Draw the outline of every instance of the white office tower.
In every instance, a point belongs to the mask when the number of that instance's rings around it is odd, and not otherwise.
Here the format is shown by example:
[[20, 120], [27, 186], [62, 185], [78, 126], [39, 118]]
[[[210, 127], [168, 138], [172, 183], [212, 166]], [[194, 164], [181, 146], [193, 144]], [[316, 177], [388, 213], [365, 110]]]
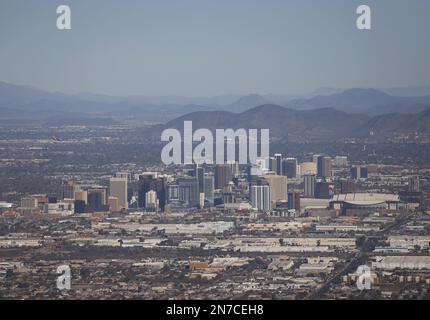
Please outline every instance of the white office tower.
[[110, 196], [119, 198], [118, 199], [118, 204], [121, 210], [122, 209], [128, 209], [127, 192], [127, 178], [110, 178], [110, 185], [109, 192]]
[[302, 175], [301, 170], [301, 166], [298, 162], [297, 164], [296, 171], [296, 178], [300, 178]]
[[199, 199], [199, 204], [200, 208], [203, 208], [205, 203], [205, 194], [206, 193], [202, 192], [198, 195], [200, 196]]
[[313, 198], [315, 197], [315, 193], [316, 177], [314, 174], [310, 175], [306, 174], [303, 176], [304, 182], [304, 197], [307, 198]]
[[253, 208], [258, 210], [260, 211], [267, 212], [271, 210], [271, 190], [269, 185], [253, 185], [252, 187], [251, 185], [250, 196], [251, 204]]
[[145, 209], [152, 210], [156, 211], [158, 209], [159, 205], [158, 199], [156, 191], [152, 190], [149, 191], [145, 193]]

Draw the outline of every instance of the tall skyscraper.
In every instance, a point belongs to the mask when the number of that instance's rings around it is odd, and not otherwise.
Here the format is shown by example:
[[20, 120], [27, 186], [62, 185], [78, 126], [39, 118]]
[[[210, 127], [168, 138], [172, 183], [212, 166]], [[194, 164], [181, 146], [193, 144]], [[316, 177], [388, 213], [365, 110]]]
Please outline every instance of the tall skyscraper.
[[353, 165], [355, 166], [352, 166], [350, 171], [351, 175], [351, 178], [355, 180], [363, 179], [367, 179], [368, 177], [368, 170], [366, 167], [358, 165]]
[[158, 200], [156, 191], [152, 190], [149, 190], [145, 195], [145, 209], [152, 211], [156, 211], [158, 208]]
[[127, 178], [110, 178], [110, 185], [109, 192], [110, 196], [119, 198], [118, 199], [118, 204], [121, 209], [128, 209], [127, 193], [128, 189], [127, 184], [128, 186], [128, 182]]
[[319, 156], [317, 159], [317, 177], [320, 178], [331, 178], [332, 176], [332, 168], [331, 157], [327, 156]]
[[93, 212], [102, 211], [104, 210], [104, 206], [102, 202], [102, 200], [104, 196], [101, 190], [89, 190], [88, 193], [88, 205], [87, 207], [89, 212]]
[[204, 192], [204, 181], [205, 171], [203, 167], [198, 167], [196, 171], [197, 171], [197, 176], [199, 187], [199, 193]]
[[269, 184], [271, 191], [271, 198], [272, 204], [274, 204], [278, 201], [287, 200], [288, 194], [287, 178], [286, 176], [276, 175], [265, 175], [261, 177]]
[[[93, 186], [87, 190], [88, 194], [88, 198], [90, 193], [100, 193], [101, 204], [103, 205], [107, 205], [108, 201], [108, 196], [107, 187], [101, 186]], [[88, 201], [89, 203], [89, 198]]]
[[282, 169], [282, 154], [276, 154], [274, 155], [276, 166], [275, 171], [277, 175], [281, 175], [283, 174]]
[[255, 185], [251, 185], [250, 192], [250, 201], [253, 208], [264, 212], [270, 211], [272, 207], [271, 204], [271, 191], [270, 187], [267, 183], [265, 184]]
[[180, 185], [171, 183], [166, 186], [167, 192], [167, 201], [171, 202], [172, 201], [179, 201], [179, 186]]
[[331, 193], [332, 188], [330, 183], [326, 182], [317, 182], [315, 186], [315, 198], [320, 199], [330, 199], [332, 195], [332, 191]]
[[295, 158], [287, 158], [283, 160], [282, 161], [282, 173], [283, 175], [288, 177], [289, 178], [296, 178], [297, 176], [297, 159]]
[[200, 198], [199, 185], [198, 181], [196, 177], [181, 177], [177, 179], [179, 197], [179, 201], [183, 203], [184, 206], [192, 208], [200, 206]]
[[212, 206], [214, 202], [214, 191], [215, 187], [214, 182], [214, 177], [211, 175], [205, 175], [204, 180], [204, 192], [205, 200], [207, 200]]
[[272, 171], [276, 173], [276, 169], [277, 165], [276, 162], [276, 158], [274, 157], [269, 157], [268, 164], [269, 162], [269, 167], [268, 165], [269, 171]]
[[[159, 203], [159, 208], [163, 213], [165, 209], [166, 199], [165, 181], [163, 177], [159, 177], [156, 173], [150, 173], [146, 174], [139, 175], [138, 198], [138, 205], [141, 209], [146, 207], [146, 200], [145, 196], [148, 191], [152, 190], [156, 192]], [[196, 182], [198, 180], [195, 178]]]
[[74, 203], [74, 212], [78, 214], [83, 213], [85, 213], [85, 210], [87, 206], [85, 202], [82, 200], [76, 200], [75, 198]]
[[309, 198], [314, 198], [315, 196], [316, 175], [309, 175], [307, 174], [303, 176], [304, 182], [304, 197]]
[[63, 181], [62, 188], [62, 198], [65, 199], [74, 199], [75, 188], [75, 184], [74, 181]]
[[108, 204], [111, 212], [119, 212], [121, 209], [119, 204], [119, 200], [118, 198], [113, 196], [109, 196], [108, 199]]
[[89, 203], [88, 202], [88, 192], [86, 191], [81, 190], [77, 190], [76, 192], [75, 190], [75, 194], [74, 198], [75, 200], [79, 200], [84, 201], [85, 204]]
[[300, 194], [297, 192], [292, 191], [294, 192], [288, 192], [288, 209], [293, 209], [297, 211], [295, 212], [300, 212]]
[[351, 167], [350, 171], [350, 175], [352, 179], [357, 180], [360, 178], [360, 171], [359, 167], [355, 166]]
[[223, 165], [217, 165], [215, 168], [215, 188], [217, 189], [221, 189], [225, 187], [232, 179], [232, 173], [230, 165], [226, 164], [221, 164]]

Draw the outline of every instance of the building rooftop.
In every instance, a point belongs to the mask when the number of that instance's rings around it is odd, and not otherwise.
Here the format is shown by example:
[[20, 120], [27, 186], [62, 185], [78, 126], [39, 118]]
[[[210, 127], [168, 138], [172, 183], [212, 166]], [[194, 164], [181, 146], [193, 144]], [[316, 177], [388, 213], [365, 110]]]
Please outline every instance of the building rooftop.
[[391, 194], [373, 193], [350, 193], [346, 194], [342, 194], [334, 195], [332, 201], [339, 201], [346, 202], [352, 204], [368, 205], [373, 204], [383, 203], [388, 201], [399, 202], [400, 200], [398, 195]]

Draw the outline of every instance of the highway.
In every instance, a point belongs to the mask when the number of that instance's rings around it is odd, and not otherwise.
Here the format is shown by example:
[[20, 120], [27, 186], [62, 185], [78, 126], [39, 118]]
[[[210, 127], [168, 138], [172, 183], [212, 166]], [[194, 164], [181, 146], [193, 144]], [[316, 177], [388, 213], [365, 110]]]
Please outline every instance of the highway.
[[356, 271], [359, 266], [366, 263], [368, 254], [372, 252], [378, 240], [382, 240], [390, 231], [398, 228], [402, 225], [410, 220], [414, 215], [414, 213], [407, 214], [399, 215], [394, 222], [388, 225], [383, 229], [379, 231], [373, 236], [366, 236], [365, 240], [363, 244], [360, 248], [360, 251], [351, 258], [350, 262], [345, 265], [342, 269], [338, 271], [333, 275], [321, 286], [307, 296], [304, 300], [316, 300], [321, 299], [326, 292], [328, 292], [332, 284], [339, 282], [343, 276]]

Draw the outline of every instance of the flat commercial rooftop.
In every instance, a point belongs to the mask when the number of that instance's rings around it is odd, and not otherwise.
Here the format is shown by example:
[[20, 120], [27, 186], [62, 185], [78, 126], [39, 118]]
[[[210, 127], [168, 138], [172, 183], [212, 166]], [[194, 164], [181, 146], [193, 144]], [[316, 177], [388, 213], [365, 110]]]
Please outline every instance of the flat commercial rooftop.
[[396, 202], [400, 201], [399, 196], [394, 194], [371, 193], [349, 193], [347, 194], [342, 194], [334, 195], [332, 201], [346, 202], [353, 204], [375, 204], [390, 201]]

